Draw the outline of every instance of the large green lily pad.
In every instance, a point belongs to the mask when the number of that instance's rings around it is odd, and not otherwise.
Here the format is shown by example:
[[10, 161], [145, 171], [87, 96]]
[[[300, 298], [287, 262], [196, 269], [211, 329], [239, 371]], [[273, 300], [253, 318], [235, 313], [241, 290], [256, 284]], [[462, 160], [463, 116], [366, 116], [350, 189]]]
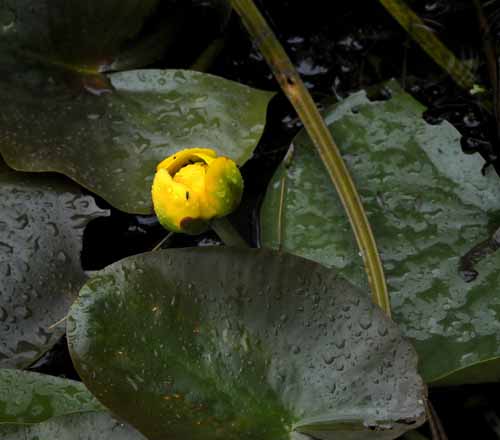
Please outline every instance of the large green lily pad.
[[50, 326], [63, 318], [86, 279], [80, 263], [83, 231], [89, 220], [107, 214], [95, 205], [93, 197], [83, 194], [75, 184], [62, 176], [52, 175], [35, 175], [9, 170], [0, 159], [0, 367], [26, 367], [54, 345], [64, 332], [64, 325], [59, 325], [51, 329]]
[[0, 425], [0, 435], [3, 440], [112, 440], [146, 440], [145, 437], [128, 425], [115, 420], [108, 413], [102, 412], [86, 413], [69, 415], [53, 418], [45, 422], [32, 425]]
[[151, 185], [157, 163], [180, 149], [192, 147], [209, 147], [241, 164], [250, 157], [263, 131], [267, 105], [272, 95], [225, 79], [192, 71], [170, 70], [128, 71], [109, 75], [113, 92], [98, 96], [85, 92], [72, 90], [59, 78], [53, 81], [46, 75], [34, 75], [32, 83], [0, 77], [0, 94], [3, 106], [0, 116], [0, 150], [9, 166], [22, 171], [56, 171], [65, 174], [102, 197], [115, 207], [124, 211], [144, 214], [152, 212]]
[[424, 389], [416, 370], [417, 360], [412, 346], [400, 336], [397, 326], [371, 303], [369, 296], [319, 264], [289, 255], [280, 255], [269, 251], [218, 247], [161, 251], [134, 256], [114, 264], [97, 274], [85, 285], [68, 318], [68, 342], [75, 366], [91, 392], [113, 412], [134, 426], [151, 440], [170, 438], [199, 440], [222, 439], [229, 440], [254, 439], [269, 440], [314, 438], [324, 440], [393, 439], [422, 422]]
[[6, 369], [0, 369], [0, 425], [7, 424], [31, 424], [43, 422], [58, 416], [104, 410], [102, 406], [90, 393], [81, 382], [74, 381], [31, 372]]
[[[468, 284], [459, 270], [459, 259], [475, 245], [488, 237], [497, 222], [500, 205], [500, 183], [496, 175], [481, 176], [482, 159], [478, 156], [464, 156], [460, 148], [460, 135], [451, 125], [445, 122], [437, 126], [428, 125], [421, 116], [425, 108], [393, 82], [387, 86], [393, 98], [382, 102], [369, 102], [364, 92], [357, 93], [326, 112], [326, 119], [351, 171], [362, 198], [379, 247], [388, 281], [394, 318], [406, 336], [412, 339], [419, 355], [421, 373], [427, 382], [457, 383], [450, 374], [457, 372], [456, 380], [462, 383], [487, 381], [492, 379], [491, 362], [481, 368], [482, 362], [498, 359], [500, 355], [500, 298], [498, 294], [500, 279], [500, 255], [492, 256], [478, 265], [479, 277]], [[327, 174], [308, 137], [303, 131], [295, 138], [293, 159], [288, 167], [281, 165], [270, 183], [261, 212], [262, 239], [265, 246], [277, 247], [281, 178], [285, 178], [285, 201], [283, 209], [283, 246], [285, 250], [336, 268], [357, 286], [367, 286], [366, 275], [346, 216]]]
[[[124, 211], [147, 214], [152, 212], [150, 189], [157, 162], [180, 149], [190, 147], [210, 147], [242, 164], [250, 157], [263, 131], [267, 106], [272, 94], [207, 74], [181, 70], [136, 70], [105, 75], [101, 72], [119, 67], [141, 66], [147, 57], [151, 38], [152, 56], [158, 53], [155, 41], [165, 41], [162, 29], [169, 29], [168, 25], [162, 24], [159, 35], [147, 36], [146, 42], [139, 42], [139, 50], [127, 52], [127, 44], [139, 33], [144, 22], [160, 3], [163, 8], [171, 3], [174, 24], [177, 9], [185, 10], [189, 2], [146, 0], [94, 0], [71, 5], [65, 0], [42, 0], [33, 4], [24, 0], [6, 0], [0, 4], [0, 100], [2, 104], [0, 115], [0, 152], [9, 166], [21, 171], [53, 171], [62, 173], [104, 198], [112, 205]], [[213, 7], [227, 12], [227, 1], [212, 0]]]

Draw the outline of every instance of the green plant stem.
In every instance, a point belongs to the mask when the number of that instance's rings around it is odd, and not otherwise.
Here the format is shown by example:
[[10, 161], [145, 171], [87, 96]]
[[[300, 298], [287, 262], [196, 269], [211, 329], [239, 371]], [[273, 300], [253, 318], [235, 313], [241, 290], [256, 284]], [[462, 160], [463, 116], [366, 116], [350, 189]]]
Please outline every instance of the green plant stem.
[[211, 227], [225, 244], [229, 246], [240, 247], [249, 247], [248, 243], [243, 239], [239, 233], [233, 226], [225, 216], [221, 218], [217, 218], [211, 221]]
[[207, 72], [214, 62], [224, 47], [225, 43], [224, 39], [220, 38], [213, 41], [201, 54], [196, 60], [190, 68], [190, 70], [194, 70], [202, 72]]
[[432, 438], [432, 440], [448, 440], [447, 436], [440, 419], [431, 402], [425, 397], [425, 406], [427, 418], [430, 427]]
[[458, 85], [469, 91], [474, 87], [474, 76], [471, 70], [454, 55], [436, 36], [422, 21], [418, 15], [405, 4], [404, 0], [378, 0], [383, 6], [399, 23], [406, 31], [422, 48], [431, 58], [447, 72]]
[[169, 232], [157, 245], [156, 244], [152, 250], [152, 251], [156, 251], [160, 249], [162, 249], [161, 248], [165, 242], [167, 242], [174, 234], [174, 232]]
[[270, 66], [278, 82], [297, 112], [320, 155], [347, 213], [363, 258], [374, 300], [390, 317], [390, 305], [384, 273], [373, 235], [360, 199], [352, 179], [336, 145], [313, 100], [283, 48], [252, 0], [231, 0], [232, 6], [240, 16], [244, 25]]
[[278, 251], [281, 252], [283, 248], [284, 236], [284, 214], [286, 191], [286, 177], [287, 171], [290, 166], [292, 162], [294, 150], [293, 143], [289, 148], [283, 160], [283, 165], [284, 167], [283, 174], [280, 180], [280, 198], [279, 202], [278, 223], [277, 227], [278, 245]]

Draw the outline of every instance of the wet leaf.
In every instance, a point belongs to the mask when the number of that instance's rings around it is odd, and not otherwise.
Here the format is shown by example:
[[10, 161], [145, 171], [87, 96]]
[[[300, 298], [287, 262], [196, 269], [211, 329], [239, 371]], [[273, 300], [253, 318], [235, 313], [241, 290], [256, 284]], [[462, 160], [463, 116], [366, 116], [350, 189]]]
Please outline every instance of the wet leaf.
[[64, 0], [4, 0], [0, 5], [0, 100], [2, 104], [0, 115], [0, 153], [11, 167], [21, 171], [53, 171], [63, 173], [105, 199], [116, 208], [133, 213], [152, 213], [150, 187], [156, 164], [177, 150], [188, 147], [210, 147], [242, 164], [251, 156], [264, 128], [267, 105], [272, 95], [211, 75], [180, 70], [145, 70], [106, 74], [102, 72], [143, 67], [163, 53], [165, 43], [171, 36], [165, 34], [186, 26], [187, 17], [194, 11], [201, 17], [207, 17], [215, 27], [227, 20], [230, 7], [226, 0], [195, 1], [155, 0], [93, 0], [71, 4]]
[[93, 394], [116, 414], [133, 425], [151, 440], [171, 438], [243, 440], [247, 439], [276, 440], [293, 438], [340, 439], [392, 439], [423, 421], [423, 385], [416, 371], [416, 358], [413, 348], [400, 336], [396, 325], [371, 303], [369, 296], [319, 264], [288, 255], [279, 255], [268, 251], [218, 247], [162, 251], [135, 256], [116, 263], [97, 274], [84, 286], [68, 320], [68, 341], [74, 363], [80, 375]]
[[148, 70], [109, 74], [110, 85], [94, 83], [93, 87], [109, 87], [114, 91], [97, 96], [84, 91], [73, 90], [59, 77], [45, 72], [33, 75], [31, 83], [0, 77], [0, 94], [3, 104], [0, 120], [0, 150], [9, 166], [24, 171], [56, 171], [65, 174], [108, 201], [111, 205], [124, 211], [138, 213], [152, 213], [151, 185], [157, 162], [181, 149], [189, 147], [209, 147], [241, 164], [250, 157], [263, 131], [267, 105], [272, 95], [214, 76], [191, 71], [173, 70]]
[[74, 381], [31, 372], [7, 369], [0, 369], [0, 426], [4, 424], [32, 424], [42, 422], [58, 416], [93, 411], [103, 411], [103, 407], [90, 393], [81, 382]]
[[[474, 281], [467, 283], [463, 274], [459, 274], [459, 261], [474, 245], [488, 238], [494, 228], [500, 207], [500, 189], [498, 177], [490, 173], [486, 176], [480, 175], [483, 162], [478, 155], [464, 156], [460, 148], [460, 134], [447, 122], [434, 126], [429, 125], [420, 117], [425, 108], [404, 92], [393, 82], [388, 85], [393, 98], [382, 102], [370, 102], [363, 92], [355, 94], [326, 112], [326, 118], [352, 173], [362, 198], [379, 247], [388, 281], [394, 318], [406, 336], [412, 339], [419, 355], [420, 371], [426, 381], [457, 382], [464, 383], [491, 380], [491, 364], [483, 371], [480, 363], [500, 358], [500, 298], [498, 294], [500, 254], [484, 260], [478, 267], [479, 275]], [[355, 285], [367, 287], [366, 275], [347, 218], [327, 175], [307, 136], [302, 131], [295, 140], [293, 160], [288, 168], [281, 166], [270, 183], [261, 212], [262, 244], [271, 247], [278, 247], [278, 226], [281, 177], [286, 179], [282, 246], [285, 250], [336, 268]], [[458, 372], [456, 379], [446, 376]]]
[[53, 418], [45, 422], [32, 425], [0, 425], [0, 435], [3, 440], [95, 440], [147, 440], [142, 435], [128, 425], [119, 422], [113, 419], [108, 413], [102, 412], [89, 413], [63, 416]]
[[4, 440], [39, 440], [43, 439], [76, 440], [144, 440], [144, 437], [132, 428], [113, 419], [85, 387], [81, 382], [25, 371], [5, 369], [0, 369], [0, 437]]
[[86, 279], [80, 263], [83, 231], [87, 223], [92, 219], [107, 213], [96, 206], [93, 197], [84, 195], [76, 185], [62, 176], [50, 175], [36, 175], [11, 171], [0, 160], [0, 367], [26, 367], [54, 345], [64, 332], [64, 325], [59, 325], [52, 329], [48, 328], [65, 316], [78, 291]]

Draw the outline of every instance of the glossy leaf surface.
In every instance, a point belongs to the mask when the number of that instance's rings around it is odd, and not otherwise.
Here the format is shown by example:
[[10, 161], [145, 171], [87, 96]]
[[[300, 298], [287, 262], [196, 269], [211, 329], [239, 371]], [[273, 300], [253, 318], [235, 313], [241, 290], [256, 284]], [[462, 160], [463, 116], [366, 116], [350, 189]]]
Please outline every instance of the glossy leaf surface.
[[50, 175], [36, 175], [11, 171], [0, 160], [0, 366], [23, 368], [30, 364], [55, 344], [64, 332], [64, 324], [49, 330], [51, 325], [63, 318], [86, 279], [80, 263], [83, 231], [89, 220], [107, 214], [95, 205], [93, 197], [83, 194], [77, 186], [62, 176]]
[[90, 393], [81, 382], [74, 381], [31, 372], [7, 369], [0, 369], [0, 426], [4, 424], [32, 424], [42, 422], [58, 416], [93, 411], [102, 411], [103, 407]]
[[[500, 279], [500, 255], [493, 255], [477, 266], [479, 277], [466, 283], [466, 273], [460, 273], [459, 260], [476, 244], [488, 238], [498, 225], [500, 202], [500, 182], [494, 173], [481, 174], [483, 162], [479, 155], [465, 156], [461, 151], [459, 133], [447, 122], [434, 126], [428, 125], [422, 118], [424, 107], [402, 91], [396, 83], [389, 83], [388, 88], [393, 98], [380, 102], [369, 101], [363, 92], [355, 94], [326, 112], [326, 119], [352, 173], [362, 198], [379, 247], [388, 281], [394, 318], [406, 336], [412, 339], [419, 355], [421, 373], [428, 382], [453, 383], [481, 382], [491, 380], [491, 365], [481, 373], [480, 363], [500, 358], [500, 300], [498, 294]], [[278, 247], [279, 205], [282, 177], [286, 180], [283, 216], [282, 246], [285, 250], [335, 268], [356, 285], [365, 287], [367, 283], [362, 263], [344, 211], [324, 169], [305, 133], [301, 132], [294, 141], [294, 152], [291, 165], [279, 167], [269, 186], [261, 212], [262, 239], [265, 246]], [[457, 372], [456, 380], [448, 376]], [[477, 366], [469, 374], [467, 368]]]
[[108, 413], [102, 412], [88, 412], [90, 413], [76, 414], [57, 417], [44, 422], [32, 425], [0, 425], [0, 435], [3, 440], [117, 440], [147, 440], [141, 434], [129, 426], [113, 419]]
[[74, 364], [87, 386], [111, 411], [130, 423], [150, 439], [187, 438], [194, 440], [226, 439], [247, 439], [276, 440], [311, 436], [317, 439], [393, 439], [423, 420], [423, 385], [416, 371], [416, 358], [413, 348], [400, 336], [396, 325], [371, 303], [368, 295], [354, 287], [323, 266], [300, 258], [265, 251], [231, 248], [199, 248], [162, 251], [134, 256], [116, 263], [97, 274], [84, 286], [68, 320], [68, 341]]
[[250, 157], [263, 131], [267, 106], [272, 94], [260, 91], [217, 77], [192, 71], [172, 70], [149, 70], [109, 74], [109, 83], [94, 84], [95, 87], [108, 87], [110, 92], [100, 96], [70, 87], [59, 74], [34, 74], [31, 82], [0, 77], [0, 86], [3, 108], [0, 114], [0, 150], [9, 166], [25, 171], [56, 171], [65, 174], [102, 197], [115, 207], [127, 212], [152, 213], [151, 186], [157, 163], [179, 150], [190, 147], [208, 147], [216, 150], [218, 154], [230, 157], [241, 165]]
[[209, 147], [241, 164], [249, 158], [261, 135], [265, 122], [267, 105], [272, 95], [211, 75], [181, 70], [133, 70], [111, 74], [101, 72], [142, 67], [161, 55], [172, 28], [186, 26], [191, 9], [214, 20], [214, 26], [227, 19], [230, 9], [226, 0], [193, 1], [181, 2], [173, 0], [92, 0], [73, 4], [63, 0], [6, 0], [0, 4], [0, 100], [3, 106], [0, 115], [0, 153], [11, 167], [21, 171], [53, 171], [63, 173], [123, 211], [147, 214], [152, 213], [150, 187], [157, 163], [177, 150], [189, 147]]

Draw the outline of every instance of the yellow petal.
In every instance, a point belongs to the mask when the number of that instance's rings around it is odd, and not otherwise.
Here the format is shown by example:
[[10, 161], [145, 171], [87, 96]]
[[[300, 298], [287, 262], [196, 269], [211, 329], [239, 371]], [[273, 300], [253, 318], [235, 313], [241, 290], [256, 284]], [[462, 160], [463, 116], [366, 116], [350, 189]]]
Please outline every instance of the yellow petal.
[[207, 164], [200, 162], [198, 162], [193, 164], [187, 165], [182, 168], [177, 172], [173, 178], [175, 182], [181, 183], [187, 187], [193, 194], [196, 193], [200, 197], [204, 197], [205, 191], [205, 181]]
[[166, 169], [172, 177], [182, 168], [190, 163], [199, 162], [208, 163], [216, 157], [216, 153], [213, 149], [199, 148], [191, 148], [182, 150], [167, 158], [158, 164], [157, 169]]
[[159, 169], [154, 178], [152, 188], [152, 196], [154, 208], [160, 223], [167, 229], [174, 232], [199, 233], [203, 231], [207, 226], [205, 222], [199, 221], [201, 217], [199, 196], [195, 193], [191, 194], [188, 188], [184, 184], [175, 181], [166, 169]]
[[206, 197], [200, 199], [201, 207], [202, 214], [213, 212], [212, 217], [222, 217], [234, 211], [240, 202], [243, 191], [243, 180], [240, 172], [234, 161], [225, 157], [219, 157], [209, 163], [207, 167], [205, 182], [205, 189]]

